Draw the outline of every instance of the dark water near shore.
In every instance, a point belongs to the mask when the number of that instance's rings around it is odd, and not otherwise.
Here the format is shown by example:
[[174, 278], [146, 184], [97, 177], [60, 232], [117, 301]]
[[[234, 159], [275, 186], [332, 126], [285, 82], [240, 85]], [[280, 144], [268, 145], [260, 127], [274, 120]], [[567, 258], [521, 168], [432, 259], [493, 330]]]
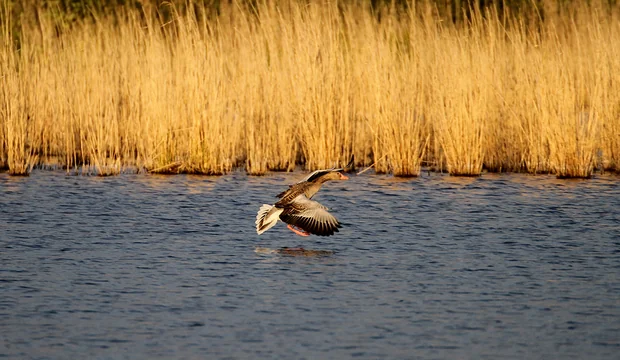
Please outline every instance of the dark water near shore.
[[[257, 358], [305, 359], [380, 358], [494, 359], [618, 358], [620, 348], [620, 178], [602, 176], [588, 181], [566, 181], [544, 176], [509, 175], [464, 179], [435, 174], [407, 180], [362, 174], [346, 182], [328, 183], [315, 199], [327, 206], [345, 225], [335, 237], [298, 237], [280, 224], [259, 237], [254, 230], [254, 218], [259, 205], [274, 202], [276, 194], [305, 174], [276, 174], [266, 177], [247, 177], [240, 173], [219, 177], [127, 175], [112, 178], [66, 177], [60, 173], [40, 171], [27, 178], [12, 178], [0, 173], [0, 357], [55, 359], [139, 359], [172, 358], [178, 359]], [[337, 254], [319, 259], [254, 254], [256, 245], [274, 248], [301, 245], [312, 249], [335, 250]]]

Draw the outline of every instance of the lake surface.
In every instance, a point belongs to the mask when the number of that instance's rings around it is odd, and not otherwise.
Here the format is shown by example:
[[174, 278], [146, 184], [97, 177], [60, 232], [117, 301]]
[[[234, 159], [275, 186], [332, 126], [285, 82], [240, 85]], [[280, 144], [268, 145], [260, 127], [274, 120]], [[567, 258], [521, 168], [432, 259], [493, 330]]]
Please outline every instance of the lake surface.
[[[301, 238], [280, 224], [258, 237], [253, 224], [260, 204], [274, 202], [276, 194], [306, 175], [301, 172], [250, 178], [240, 172], [221, 177], [130, 175], [106, 178], [65, 176], [61, 172], [36, 171], [28, 178], [15, 178], [0, 173], [0, 357], [43, 359], [344, 359], [552, 359], [556, 358], [617, 359], [620, 351], [620, 177], [602, 176], [586, 181], [558, 180], [550, 176], [488, 175], [478, 178], [456, 178], [433, 173], [412, 180], [364, 174], [347, 181], [327, 183], [316, 197], [345, 225], [335, 236]], [[256, 254], [256, 246], [275, 248], [300, 245], [310, 249], [337, 251], [333, 256], [314, 258]]]

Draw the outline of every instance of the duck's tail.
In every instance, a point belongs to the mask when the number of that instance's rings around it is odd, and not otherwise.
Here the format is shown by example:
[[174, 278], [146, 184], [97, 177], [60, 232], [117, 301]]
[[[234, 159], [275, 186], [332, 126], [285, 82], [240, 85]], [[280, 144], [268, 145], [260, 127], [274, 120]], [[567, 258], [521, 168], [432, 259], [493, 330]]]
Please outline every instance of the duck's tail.
[[277, 208], [271, 205], [263, 204], [259, 210], [257, 214], [255, 223], [257, 232], [259, 235], [266, 231], [275, 225], [279, 219], [279, 216], [283, 209]]

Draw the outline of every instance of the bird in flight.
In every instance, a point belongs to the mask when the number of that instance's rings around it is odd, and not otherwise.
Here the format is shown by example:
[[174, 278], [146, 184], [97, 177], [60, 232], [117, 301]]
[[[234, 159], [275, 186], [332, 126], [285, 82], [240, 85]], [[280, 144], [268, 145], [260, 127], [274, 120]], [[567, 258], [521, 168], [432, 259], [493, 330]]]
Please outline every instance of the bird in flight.
[[329, 213], [326, 207], [311, 199], [320, 189], [325, 182], [332, 180], [349, 180], [342, 172], [353, 164], [353, 155], [348, 165], [343, 168], [334, 168], [314, 171], [299, 182], [290, 185], [288, 189], [277, 195], [280, 200], [273, 205], [263, 204], [258, 211], [255, 222], [257, 231], [259, 235], [276, 225], [279, 220], [287, 223], [290, 230], [301, 236], [308, 236], [312, 234], [320, 236], [329, 236], [339, 231], [340, 223], [334, 216]]

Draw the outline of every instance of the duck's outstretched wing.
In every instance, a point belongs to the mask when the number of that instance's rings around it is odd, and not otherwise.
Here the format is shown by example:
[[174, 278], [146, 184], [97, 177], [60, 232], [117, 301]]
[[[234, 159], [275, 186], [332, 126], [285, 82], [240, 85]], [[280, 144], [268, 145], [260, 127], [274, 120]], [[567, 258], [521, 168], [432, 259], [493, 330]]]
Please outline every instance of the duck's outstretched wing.
[[276, 196], [282, 200], [278, 201], [277, 205], [281, 206], [292, 202], [301, 194], [304, 194], [305, 190], [308, 188], [309, 184], [307, 183], [295, 183], [297, 184], [290, 185], [288, 189], [284, 191]]
[[278, 203], [279, 205], [288, 203], [294, 201], [295, 198], [301, 194], [303, 194], [313, 181], [322, 176], [333, 171], [333, 169], [327, 169], [323, 170], [317, 170], [312, 173], [306, 177], [302, 180], [294, 184], [290, 185], [288, 189], [275, 196], [281, 199]]
[[330, 168], [332, 169], [327, 169], [317, 170], [313, 172], [300, 181], [295, 184], [299, 184], [307, 182], [311, 182], [324, 175], [333, 171], [338, 171], [341, 169]]
[[289, 203], [280, 215], [280, 220], [288, 224], [299, 227], [309, 233], [321, 236], [329, 236], [339, 231], [340, 224], [336, 218], [328, 212], [326, 207], [315, 201], [307, 199], [302, 193], [296, 197], [293, 201]]

